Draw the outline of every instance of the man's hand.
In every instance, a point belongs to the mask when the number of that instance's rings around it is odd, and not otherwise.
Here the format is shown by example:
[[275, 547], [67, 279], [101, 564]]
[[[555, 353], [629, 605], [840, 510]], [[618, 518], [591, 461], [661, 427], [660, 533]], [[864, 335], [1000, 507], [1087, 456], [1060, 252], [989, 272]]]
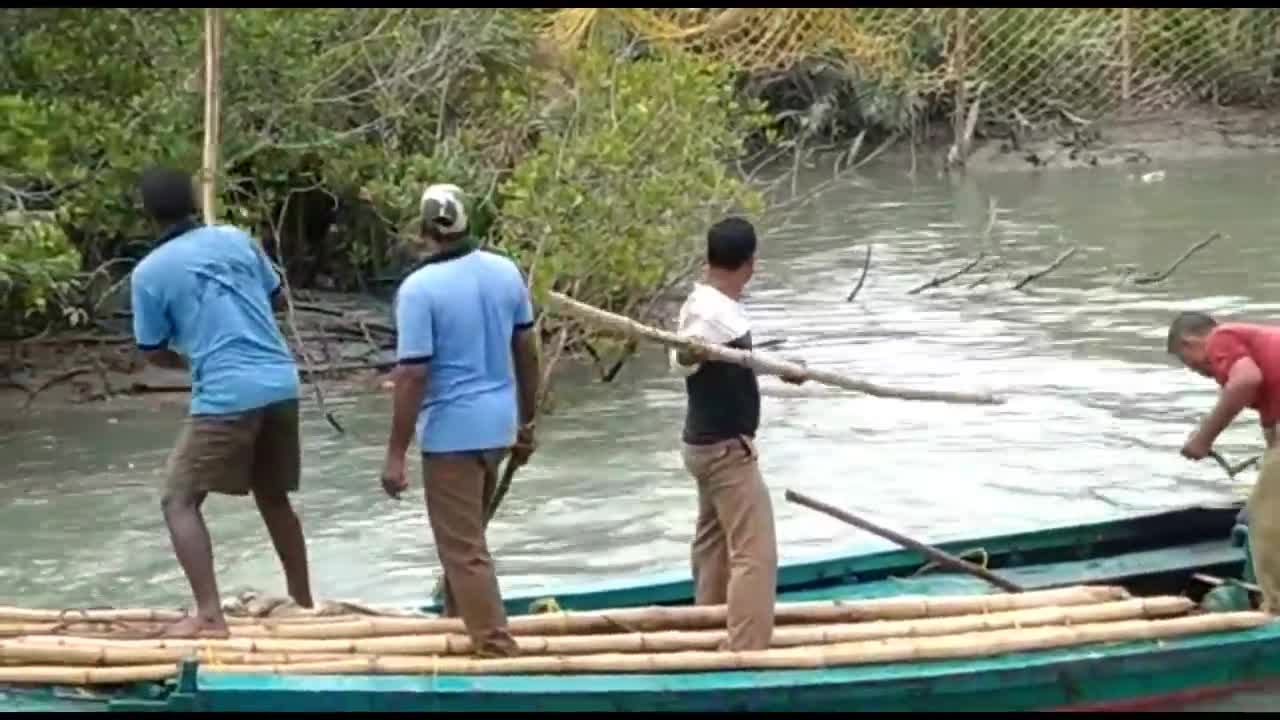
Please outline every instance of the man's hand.
[[[708, 359], [708, 355], [705, 349], [688, 347], [689, 348], [681, 348], [677, 350], [676, 358], [678, 363], [686, 367], [692, 367], [700, 364], [704, 362]], [[701, 338], [691, 337], [693, 341], [706, 344]]]
[[527, 463], [536, 448], [535, 429], [533, 422], [519, 426], [516, 442], [511, 451], [511, 462], [514, 462], [516, 467], [522, 466]]
[[[779, 378], [784, 382], [795, 385], [802, 385], [807, 381], [807, 377], [804, 375], [783, 375]], [[799, 359], [791, 361], [803, 367], [807, 367], [805, 361]]]
[[1207, 441], [1199, 431], [1195, 431], [1188, 438], [1184, 444], [1181, 453], [1184, 457], [1193, 460], [1200, 460], [1208, 457], [1212, 449], [1211, 441]]
[[403, 455], [398, 456], [390, 451], [386, 456], [381, 476], [382, 487], [389, 496], [395, 499], [399, 499], [400, 494], [409, 488], [405, 472], [405, 463]]

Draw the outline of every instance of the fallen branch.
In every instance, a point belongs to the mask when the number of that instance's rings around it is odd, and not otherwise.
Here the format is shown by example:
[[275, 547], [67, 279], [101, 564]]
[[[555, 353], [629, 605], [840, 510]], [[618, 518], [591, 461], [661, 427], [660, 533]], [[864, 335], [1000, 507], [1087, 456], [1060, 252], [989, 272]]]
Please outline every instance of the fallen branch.
[[915, 295], [927, 289], [939, 287], [947, 283], [952, 281], [976, 267], [986, 256], [985, 251], [981, 251], [977, 256], [959, 270], [946, 276], [936, 276], [931, 280], [909, 291], [908, 295]]
[[29, 392], [27, 399], [24, 403], [23, 408], [28, 409], [36, 399], [38, 395], [56, 384], [72, 379], [80, 375], [95, 372], [96, 367], [90, 366], [81, 366], [63, 372], [53, 376]]
[[847, 302], [852, 302], [856, 297], [863, 286], [868, 274], [871, 261], [873, 243], [868, 242], [866, 254], [864, 261], [863, 266], [859, 280], [846, 299]]
[[927, 400], [955, 403], [978, 404], [1002, 404], [1003, 400], [989, 394], [983, 394], [891, 388], [849, 378], [833, 372], [812, 369], [790, 361], [768, 357], [759, 353], [706, 344], [665, 331], [646, 326], [631, 319], [583, 303], [556, 292], [551, 292], [548, 297], [562, 312], [587, 322], [609, 328], [627, 337], [649, 340], [672, 348], [689, 350], [701, 353], [712, 359], [748, 367], [762, 374], [804, 378], [826, 385], [874, 396], [907, 400]]
[[1050, 274], [1061, 266], [1072, 256], [1077, 252], [1078, 248], [1074, 246], [1069, 249], [1058, 256], [1054, 261], [1044, 268], [1026, 276], [1013, 287], [1014, 290], [1020, 290], [1032, 282]]
[[368, 331], [374, 331], [394, 336], [396, 332], [395, 328], [387, 324], [365, 319], [348, 312], [312, 303], [295, 303], [294, 307], [297, 311], [324, 315], [342, 320], [357, 332], [364, 333]]
[[[336, 373], [343, 374], [369, 370], [384, 371], [388, 370], [395, 366], [395, 361], [385, 361], [381, 362], [339, 363], [317, 366], [301, 367], [297, 370], [304, 380], [310, 377]], [[155, 384], [140, 382], [131, 383], [128, 394], [152, 394], [185, 393], [191, 391], [191, 384]]]
[[1133, 284], [1153, 284], [1168, 279], [1176, 270], [1182, 264], [1195, 253], [1207, 246], [1220, 237], [1220, 233], [1215, 232], [1205, 239], [1191, 246], [1168, 268], [1162, 272], [1133, 277]]

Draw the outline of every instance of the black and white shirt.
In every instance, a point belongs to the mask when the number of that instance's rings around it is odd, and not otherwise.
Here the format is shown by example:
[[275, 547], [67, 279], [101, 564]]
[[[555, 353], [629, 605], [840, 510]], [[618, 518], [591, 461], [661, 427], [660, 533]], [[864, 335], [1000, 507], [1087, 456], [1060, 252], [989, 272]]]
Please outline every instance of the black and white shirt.
[[[691, 367], [679, 364], [676, 350], [670, 350], [669, 362], [673, 370], [684, 375], [688, 399], [685, 423], [682, 433], [683, 442], [694, 445], [705, 445], [743, 436], [754, 437], [758, 428], [760, 412], [760, 394], [755, 372], [750, 368], [718, 361], [707, 361]], [[752, 344], [750, 320], [742, 305], [709, 285], [698, 282], [680, 310], [677, 334], [699, 339], [709, 344], [723, 345], [742, 350], [751, 350]]]

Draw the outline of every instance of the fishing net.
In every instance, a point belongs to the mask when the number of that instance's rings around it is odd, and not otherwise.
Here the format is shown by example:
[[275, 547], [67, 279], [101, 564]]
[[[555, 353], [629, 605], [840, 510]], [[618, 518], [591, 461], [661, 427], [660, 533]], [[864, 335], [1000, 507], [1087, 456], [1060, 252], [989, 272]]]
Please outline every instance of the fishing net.
[[601, 26], [626, 32], [648, 44], [696, 52], [752, 73], [784, 72], [799, 63], [818, 60], [838, 64], [856, 81], [921, 97], [942, 92], [963, 108], [977, 101], [982, 119], [1006, 123], [1037, 125], [1049, 120], [1095, 121], [1110, 116], [1166, 113], [1187, 103], [1251, 101], [1280, 90], [1280, 8], [575, 8], [553, 12], [547, 32], [560, 48], [576, 47]]

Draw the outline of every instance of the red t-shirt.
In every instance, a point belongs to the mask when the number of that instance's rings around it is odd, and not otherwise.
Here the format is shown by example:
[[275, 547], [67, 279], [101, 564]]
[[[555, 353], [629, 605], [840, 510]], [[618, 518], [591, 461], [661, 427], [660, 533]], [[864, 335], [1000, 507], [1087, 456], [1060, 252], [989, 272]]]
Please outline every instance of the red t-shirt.
[[1262, 381], [1250, 407], [1258, 411], [1263, 427], [1273, 427], [1280, 419], [1280, 327], [1240, 323], [1225, 323], [1214, 328], [1208, 336], [1206, 345], [1207, 355], [1215, 379], [1220, 386], [1226, 383], [1232, 366], [1239, 359], [1246, 356], [1250, 357], [1261, 371]]

